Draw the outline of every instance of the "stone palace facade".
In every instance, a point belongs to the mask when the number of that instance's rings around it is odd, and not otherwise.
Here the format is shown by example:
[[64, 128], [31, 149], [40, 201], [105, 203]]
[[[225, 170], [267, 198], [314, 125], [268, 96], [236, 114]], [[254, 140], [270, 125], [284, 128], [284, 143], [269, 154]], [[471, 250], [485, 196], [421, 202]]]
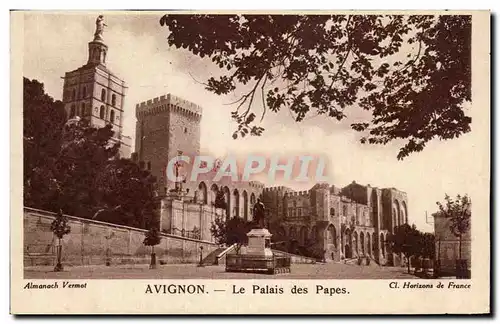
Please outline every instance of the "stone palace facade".
[[326, 184], [317, 184], [308, 191], [297, 192], [285, 187], [264, 188], [263, 197], [268, 213], [269, 225], [271, 232], [284, 240], [284, 244], [293, 251], [303, 249], [314, 251], [316, 255], [327, 260], [339, 261], [343, 259], [349, 259], [361, 256], [369, 257], [381, 264], [400, 264], [400, 257], [392, 254], [386, 243], [386, 239], [395, 227], [408, 222], [408, 201], [406, 193], [393, 188], [378, 188], [367, 185], [361, 185], [353, 182], [344, 188], [340, 188]]

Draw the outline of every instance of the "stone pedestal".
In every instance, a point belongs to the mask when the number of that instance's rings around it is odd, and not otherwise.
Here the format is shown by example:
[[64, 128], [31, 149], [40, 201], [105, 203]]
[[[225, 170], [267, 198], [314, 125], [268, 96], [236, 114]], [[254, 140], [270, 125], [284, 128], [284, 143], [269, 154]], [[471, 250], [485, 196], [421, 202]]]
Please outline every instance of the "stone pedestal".
[[266, 229], [253, 229], [247, 233], [248, 240], [248, 244], [245, 250], [244, 254], [249, 255], [267, 257], [272, 257], [273, 253], [270, 247], [270, 243], [272, 234]]
[[270, 245], [271, 235], [267, 229], [261, 228], [256, 228], [247, 233], [248, 240], [248, 244], [240, 254], [228, 254], [226, 257], [226, 271], [231, 272], [235, 271], [240, 272], [260, 272], [264, 271], [270, 274], [275, 274], [279, 273], [290, 272], [290, 268], [291, 260], [290, 256], [286, 256], [273, 255]]

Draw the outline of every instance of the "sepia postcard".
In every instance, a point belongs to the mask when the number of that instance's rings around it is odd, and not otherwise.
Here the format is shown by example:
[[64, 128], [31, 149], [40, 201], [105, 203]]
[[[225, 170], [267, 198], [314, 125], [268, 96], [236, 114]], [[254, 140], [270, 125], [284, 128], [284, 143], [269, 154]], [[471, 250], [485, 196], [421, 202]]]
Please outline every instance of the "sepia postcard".
[[490, 314], [490, 11], [319, 11], [301, 12], [117, 11], [11, 11], [11, 314]]

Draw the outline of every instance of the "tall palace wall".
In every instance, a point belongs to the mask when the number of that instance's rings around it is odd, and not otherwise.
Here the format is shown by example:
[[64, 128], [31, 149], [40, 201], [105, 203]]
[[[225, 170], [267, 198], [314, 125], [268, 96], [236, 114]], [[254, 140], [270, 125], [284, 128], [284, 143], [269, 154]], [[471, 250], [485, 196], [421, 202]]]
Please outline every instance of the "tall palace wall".
[[[63, 237], [63, 261], [65, 265], [76, 265], [105, 264], [107, 260], [112, 264], [148, 263], [150, 256], [150, 248], [143, 245], [145, 230], [91, 220], [68, 216], [71, 233]], [[57, 240], [50, 229], [51, 223], [55, 217], [55, 213], [24, 207], [24, 258], [25, 266], [42, 265], [53, 265], [56, 257], [56, 251]], [[199, 261], [200, 247], [203, 247], [203, 255], [206, 256], [217, 248], [216, 244], [208, 240], [203, 240], [162, 233], [160, 245], [154, 246], [158, 261], [165, 264], [174, 263], [195, 263]]]

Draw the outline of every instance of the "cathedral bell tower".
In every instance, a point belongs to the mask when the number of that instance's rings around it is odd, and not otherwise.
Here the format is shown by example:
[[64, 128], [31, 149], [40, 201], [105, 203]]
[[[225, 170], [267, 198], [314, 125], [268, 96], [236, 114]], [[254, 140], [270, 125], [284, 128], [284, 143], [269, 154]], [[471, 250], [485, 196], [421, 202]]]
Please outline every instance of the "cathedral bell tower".
[[106, 24], [104, 24], [103, 17], [101, 14], [96, 21], [96, 29], [93, 41], [89, 42], [88, 47], [89, 52], [88, 55], [88, 64], [101, 64], [105, 65], [106, 61], [106, 57], [108, 49], [107, 45], [104, 42], [102, 36]]
[[103, 37], [104, 27], [108, 26], [104, 22], [104, 18], [101, 14], [96, 20], [96, 28], [92, 41], [88, 43], [88, 60], [86, 64], [75, 70], [65, 73], [63, 91], [63, 101], [68, 119], [78, 116], [89, 121], [92, 126], [100, 128], [110, 124], [114, 133], [112, 141], [120, 143], [120, 156], [126, 158], [130, 158], [131, 144], [131, 138], [122, 134], [124, 111], [124, 103], [126, 86], [124, 81], [111, 72], [106, 66], [108, 47], [104, 42]]

